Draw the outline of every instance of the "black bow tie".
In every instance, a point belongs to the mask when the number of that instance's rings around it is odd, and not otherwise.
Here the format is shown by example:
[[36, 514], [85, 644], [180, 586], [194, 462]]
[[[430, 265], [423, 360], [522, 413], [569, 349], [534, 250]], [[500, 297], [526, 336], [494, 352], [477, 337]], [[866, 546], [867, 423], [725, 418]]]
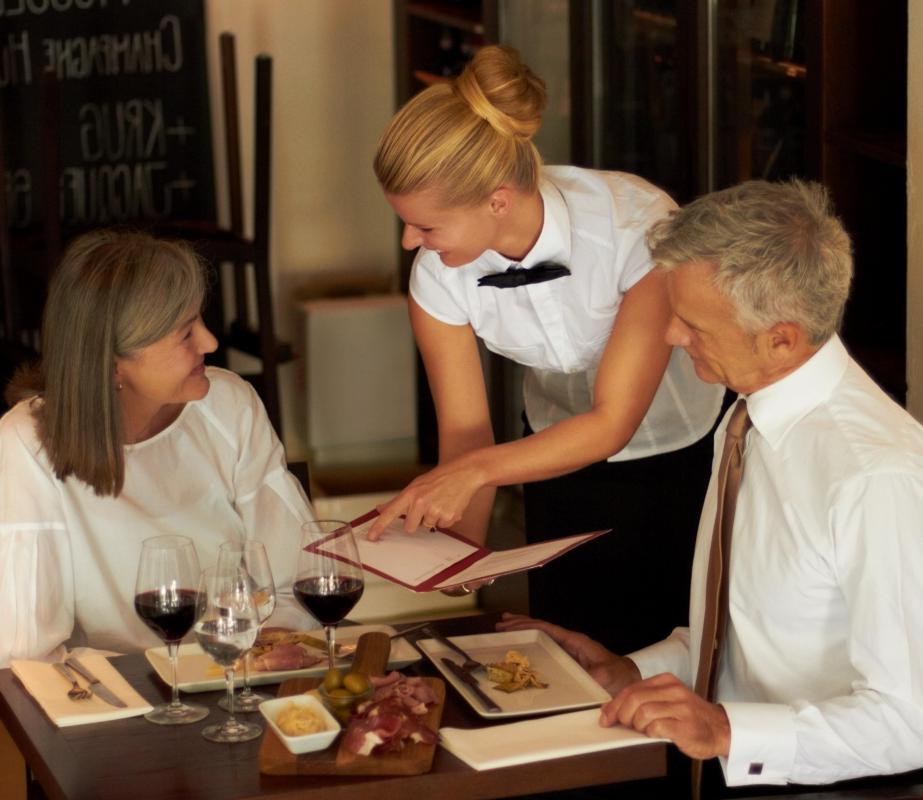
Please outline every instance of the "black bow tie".
[[571, 271], [565, 266], [552, 262], [542, 262], [530, 268], [524, 268], [517, 264], [512, 265], [502, 272], [487, 274], [478, 279], [478, 286], [489, 286], [499, 288], [510, 288], [548, 281], [570, 275]]

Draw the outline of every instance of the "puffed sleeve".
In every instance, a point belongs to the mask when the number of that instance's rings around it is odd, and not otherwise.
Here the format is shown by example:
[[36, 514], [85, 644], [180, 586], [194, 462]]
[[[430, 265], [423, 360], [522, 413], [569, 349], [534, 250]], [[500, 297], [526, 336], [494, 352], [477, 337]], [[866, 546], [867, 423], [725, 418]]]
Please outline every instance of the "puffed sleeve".
[[0, 420], [0, 609], [0, 667], [6, 667], [11, 659], [53, 660], [63, 653], [63, 643], [70, 637], [74, 623], [73, 573], [68, 529], [59, 494], [59, 484], [37, 444], [32, 419], [26, 404], [22, 403]]
[[409, 293], [417, 304], [433, 318], [450, 325], [466, 325], [469, 321], [468, 314], [459, 304], [447, 286], [445, 281], [458, 281], [460, 273], [444, 266], [435, 252], [420, 248], [414, 261], [409, 282]]
[[243, 522], [247, 538], [262, 542], [267, 552], [277, 591], [277, 608], [268, 625], [303, 628], [315, 626], [309, 616], [294, 600], [291, 589], [295, 572], [302, 524], [314, 518], [314, 512], [299, 482], [288, 469], [284, 449], [269, 420], [261, 401], [251, 386], [245, 383], [239, 414], [239, 451], [235, 479], [237, 511]]
[[647, 232], [655, 222], [669, 215], [677, 206], [668, 195], [634, 176], [619, 174], [618, 188], [612, 193], [615, 212], [615, 228], [612, 237], [615, 248], [615, 274], [618, 278], [617, 289], [621, 294], [626, 293], [654, 268], [646, 238]]

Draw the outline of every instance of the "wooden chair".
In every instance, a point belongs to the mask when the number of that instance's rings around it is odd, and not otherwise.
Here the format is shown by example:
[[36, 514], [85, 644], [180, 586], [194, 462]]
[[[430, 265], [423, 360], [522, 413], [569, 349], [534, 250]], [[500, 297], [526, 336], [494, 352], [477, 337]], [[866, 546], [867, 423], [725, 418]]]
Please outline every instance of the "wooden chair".
[[[230, 223], [226, 230], [208, 222], [170, 221], [153, 227], [158, 234], [190, 240], [215, 269], [218, 280], [206, 311], [206, 320], [219, 340], [219, 350], [211, 361], [226, 366], [230, 349], [258, 358], [261, 363], [260, 372], [243, 375], [254, 384], [264, 403], [271, 421], [281, 438], [282, 430], [277, 367], [295, 358], [291, 346], [276, 337], [271, 292], [270, 262], [272, 59], [266, 55], [257, 56], [255, 67], [253, 235], [245, 236], [241, 171], [241, 154], [235, 40], [233, 34], [225, 32], [220, 35], [221, 69]], [[225, 319], [220, 267], [224, 262], [232, 265], [232, 292], [234, 300], [231, 321]], [[248, 274], [252, 271], [255, 298], [250, 298]]]

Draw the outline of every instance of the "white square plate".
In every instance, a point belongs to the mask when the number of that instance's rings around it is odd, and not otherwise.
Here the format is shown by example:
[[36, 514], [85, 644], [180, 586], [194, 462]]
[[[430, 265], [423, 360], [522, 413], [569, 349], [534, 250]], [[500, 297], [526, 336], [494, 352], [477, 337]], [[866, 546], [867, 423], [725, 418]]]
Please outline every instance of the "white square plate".
[[510, 693], [498, 690], [481, 669], [472, 673], [478, 680], [481, 689], [500, 706], [500, 711], [488, 711], [467, 685], [444, 666], [441, 660], [444, 656], [460, 664], [462, 660], [460, 656], [433, 639], [418, 640], [416, 644], [433, 663], [448, 682], [453, 685], [479, 715], [486, 718], [498, 718], [541, 714], [601, 705], [611, 698], [567, 652], [543, 632], [534, 629], [528, 630], [449, 637], [453, 641], [474, 659], [484, 664], [503, 662], [508, 650], [516, 650], [528, 657], [531, 667], [548, 687], [544, 689], [530, 688]]
[[[202, 692], [223, 689], [225, 684], [222, 669], [194, 642], [179, 645], [178, 654], [177, 680], [179, 689], [186, 692]], [[321, 677], [327, 670], [326, 654], [317, 652], [325, 658], [316, 664], [304, 669], [276, 671], [250, 671], [250, 682], [252, 686], [281, 682], [292, 677]], [[393, 638], [392, 641], [388, 669], [400, 669], [419, 660], [421, 656], [413, 646], [403, 638]], [[356, 625], [337, 628], [336, 639], [338, 644], [351, 644], [356, 642], [362, 633], [377, 631], [392, 635], [396, 632], [393, 627], [385, 625]], [[145, 650], [145, 656], [158, 675], [167, 685], [171, 685], [171, 668], [166, 645]], [[238, 687], [242, 685], [242, 672], [235, 671], [235, 683]], [[320, 639], [324, 639], [323, 629], [310, 632]], [[352, 659], [338, 659], [337, 665], [348, 665]]]

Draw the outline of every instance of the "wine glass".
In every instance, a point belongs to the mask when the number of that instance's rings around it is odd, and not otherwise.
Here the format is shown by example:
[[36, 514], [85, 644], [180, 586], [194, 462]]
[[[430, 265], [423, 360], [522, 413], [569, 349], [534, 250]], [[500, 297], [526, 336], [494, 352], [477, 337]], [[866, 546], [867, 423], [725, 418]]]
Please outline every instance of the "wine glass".
[[363, 573], [353, 532], [349, 523], [336, 520], [318, 520], [302, 525], [302, 537], [293, 589], [294, 596], [303, 607], [323, 625], [326, 637], [329, 667], [333, 669], [335, 657], [335, 627], [352, 609], [361, 597], [364, 587]]
[[194, 624], [196, 609], [196, 588], [199, 572], [199, 565], [193, 542], [185, 536], [166, 535], [149, 538], [143, 541], [136, 582], [134, 604], [137, 615], [166, 643], [172, 670], [172, 698], [170, 703], [159, 705], [146, 715], [146, 719], [157, 724], [173, 725], [197, 722], [207, 716], [208, 709], [200, 705], [180, 702], [177, 678], [178, 644]]
[[[226, 542], [220, 546], [218, 554], [218, 568], [239, 567], [249, 575], [259, 623], [257, 634], [276, 607], [276, 594], [274, 582], [266, 551], [262, 543], [256, 541]], [[235, 698], [234, 707], [238, 713], [248, 713], [257, 711], [260, 703], [271, 698], [266, 695], [255, 692], [250, 685], [250, 655], [249, 650], [243, 659], [243, 691]], [[218, 706], [229, 711], [226, 697], [218, 702]]]
[[237, 661], [253, 647], [259, 627], [259, 619], [251, 588], [250, 578], [241, 568], [223, 565], [209, 568], [203, 571], [200, 579], [193, 630], [201, 647], [225, 672], [228, 717], [224, 722], [207, 726], [202, 731], [203, 737], [212, 742], [231, 743], [248, 741], [262, 734], [262, 728], [254, 723], [237, 721], [234, 716], [234, 668]]

